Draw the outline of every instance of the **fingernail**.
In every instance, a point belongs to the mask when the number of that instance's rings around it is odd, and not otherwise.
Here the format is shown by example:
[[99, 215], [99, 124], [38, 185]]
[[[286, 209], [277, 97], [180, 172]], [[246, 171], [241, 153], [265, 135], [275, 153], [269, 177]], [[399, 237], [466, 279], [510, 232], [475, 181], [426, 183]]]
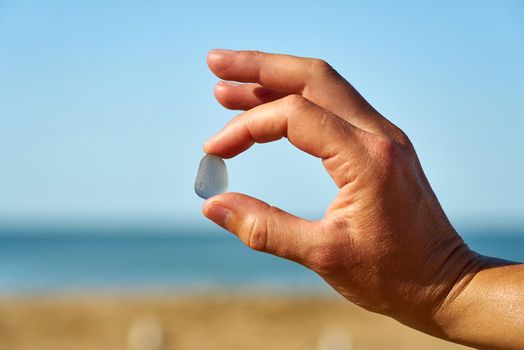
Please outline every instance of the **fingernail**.
[[222, 56], [229, 55], [235, 52], [234, 50], [224, 49], [212, 49], [209, 53], [209, 54]]
[[218, 137], [219, 134], [215, 134], [205, 142], [203, 148], [206, 153], [208, 153], [210, 145], [215, 142], [215, 141]]
[[228, 81], [220, 81], [217, 85], [221, 86], [225, 86], [234, 87], [242, 84], [240, 84], [240, 83]]
[[228, 222], [231, 215], [231, 211], [217, 202], [214, 202], [209, 205], [205, 211], [205, 216], [216, 223], [222, 227], [227, 229]]

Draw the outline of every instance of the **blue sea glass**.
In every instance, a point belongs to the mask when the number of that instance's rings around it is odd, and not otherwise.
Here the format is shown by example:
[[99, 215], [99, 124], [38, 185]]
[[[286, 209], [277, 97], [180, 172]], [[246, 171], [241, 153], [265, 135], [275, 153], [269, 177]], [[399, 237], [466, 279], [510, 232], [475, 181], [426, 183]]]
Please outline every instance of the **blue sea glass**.
[[195, 182], [195, 191], [198, 196], [204, 199], [207, 199], [213, 196], [227, 191], [228, 185], [228, 174], [226, 165], [223, 159], [214, 155], [207, 154], [201, 159]]

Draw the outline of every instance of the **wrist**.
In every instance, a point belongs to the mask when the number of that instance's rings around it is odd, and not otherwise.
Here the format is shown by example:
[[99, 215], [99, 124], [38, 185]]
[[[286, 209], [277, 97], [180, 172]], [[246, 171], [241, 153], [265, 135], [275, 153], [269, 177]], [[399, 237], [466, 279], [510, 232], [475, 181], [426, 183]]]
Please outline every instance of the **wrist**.
[[411, 327], [440, 338], [450, 340], [448, 330], [456, 318], [460, 316], [455, 301], [467, 288], [477, 273], [486, 266], [487, 260], [469, 248], [450, 225], [449, 229], [445, 227], [440, 230], [438, 234], [431, 235], [432, 239], [428, 243], [428, 252], [424, 254], [420, 264], [416, 264], [420, 278], [410, 282], [411, 287], [402, 288], [405, 299], [403, 303], [398, 303], [399, 308], [390, 316]]
[[443, 297], [436, 305], [432, 317], [432, 323], [436, 326], [437, 332], [437, 336], [447, 340], [468, 345], [476, 345], [468, 341], [465, 328], [477, 327], [471, 321], [471, 313], [472, 307], [478, 300], [482, 283], [479, 283], [479, 276], [484, 270], [499, 266], [504, 265], [503, 261], [482, 256], [473, 251], [468, 248], [468, 252], [465, 256], [461, 270], [456, 279], [448, 288], [448, 292]]

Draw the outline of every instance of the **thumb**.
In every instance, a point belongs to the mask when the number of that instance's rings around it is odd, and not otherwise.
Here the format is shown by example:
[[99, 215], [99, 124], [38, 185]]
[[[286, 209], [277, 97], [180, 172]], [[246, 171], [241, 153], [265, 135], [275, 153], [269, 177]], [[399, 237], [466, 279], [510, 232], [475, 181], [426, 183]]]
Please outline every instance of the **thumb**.
[[319, 231], [319, 223], [308, 221], [290, 214], [257, 199], [238, 193], [224, 193], [211, 198], [204, 203], [203, 212], [206, 217], [239, 237], [246, 245], [255, 250], [268, 253], [306, 265], [315, 243], [315, 237], [319, 238], [315, 233]]

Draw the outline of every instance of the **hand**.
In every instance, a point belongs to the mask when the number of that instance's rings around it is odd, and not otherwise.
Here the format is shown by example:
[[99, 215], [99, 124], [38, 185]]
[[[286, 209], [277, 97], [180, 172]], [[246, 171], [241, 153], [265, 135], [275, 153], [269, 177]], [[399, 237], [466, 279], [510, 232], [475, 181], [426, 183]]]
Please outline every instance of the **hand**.
[[[256, 143], [270, 142], [286, 137], [294, 146], [322, 160], [325, 167], [339, 189], [338, 195], [328, 208], [323, 220], [312, 222], [292, 215], [254, 198], [238, 193], [227, 193], [215, 196], [206, 201], [203, 208], [204, 215], [236, 235], [249, 247], [295, 261], [315, 271], [345, 298], [369, 310], [390, 316], [412, 327], [443, 338], [452, 338], [448, 333], [456, 313], [452, 312], [455, 302], [479, 271], [497, 264], [472, 252], [455, 231], [440, 206], [424, 174], [413, 147], [406, 135], [369, 105], [361, 95], [328, 64], [321, 60], [249, 51], [213, 50], [208, 57], [208, 66], [219, 78], [248, 84], [218, 83], [215, 89], [216, 99], [227, 108], [246, 110], [228, 123], [226, 127], [204, 145], [205, 152], [230, 159]], [[467, 338], [457, 340], [467, 343], [472, 342]]]

